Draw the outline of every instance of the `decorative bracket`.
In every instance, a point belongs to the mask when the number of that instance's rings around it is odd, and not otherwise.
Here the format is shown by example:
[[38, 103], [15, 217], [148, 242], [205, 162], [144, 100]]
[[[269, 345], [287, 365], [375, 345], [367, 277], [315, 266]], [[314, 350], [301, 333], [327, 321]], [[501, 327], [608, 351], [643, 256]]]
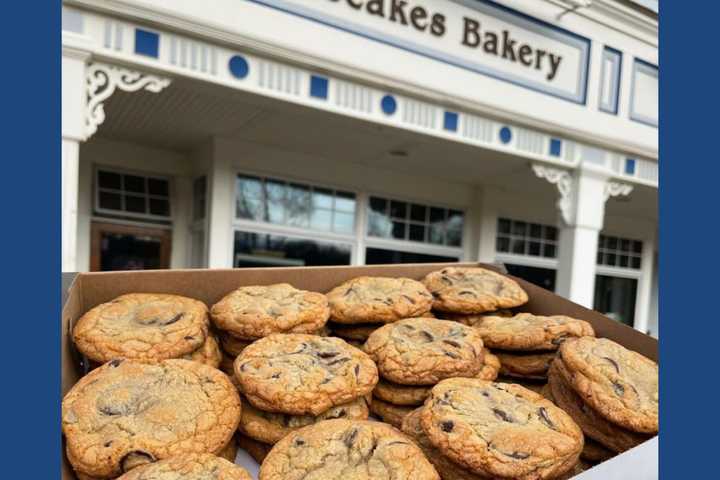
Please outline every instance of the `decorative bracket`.
[[631, 185], [614, 181], [608, 181], [605, 186], [604, 191], [604, 198], [606, 202], [610, 197], [625, 196], [629, 195], [633, 191], [634, 187]]
[[546, 180], [550, 183], [556, 185], [559, 193], [559, 198], [557, 202], [557, 206], [565, 223], [569, 225], [571, 221], [572, 213], [572, 200], [571, 195], [572, 193], [573, 179], [569, 171], [545, 165], [537, 164], [532, 164], [532, 168], [536, 176]]
[[88, 66], [86, 74], [87, 102], [85, 116], [85, 131], [86, 139], [93, 135], [106, 118], [104, 110], [104, 101], [108, 98], [118, 89], [128, 92], [135, 92], [143, 89], [157, 94], [172, 83], [170, 79], [125, 68], [101, 63], [93, 63]]

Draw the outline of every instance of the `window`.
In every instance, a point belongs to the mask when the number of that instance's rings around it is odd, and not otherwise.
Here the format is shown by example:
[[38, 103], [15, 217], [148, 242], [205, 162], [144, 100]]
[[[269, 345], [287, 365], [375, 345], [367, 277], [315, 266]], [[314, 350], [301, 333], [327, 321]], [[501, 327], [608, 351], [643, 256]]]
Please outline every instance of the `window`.
[[347, 192], [268, 178], [238, 175], [236, 185], [236, 218], [311, 230], [350, 235], [354, 234], [356, 201], [355, 194]]
[[553, 259], [557, 257], [557, 253], [558, 231], [556, 227], [552, 226], [513, 220], [505, 218], [499, 218], [497, 231], [496, 252], [518, 255], [549, 258]]
[[306, 266], [337, 265], [350, 265], [351, 259], [352, 245], [339, 242], [321, 241], [313, 239], [288, 236], [241, 231], [235, 231], [233, 267]]
[[373, 237], [429, 244], [450, 247], [462, 247], [462, 242], [464, 219], [464, 213], [460, 211], [441, 207], [423, 205], [371, 196], [369, 200], [367, 235]]
[[458, 257], [453, 257], [437, 255], [433, 255], [414, 252], [407, 252], [377, 248], [366, 248], [366, 259], [365, 263], [369, 265], [376, 264], [422, 263], [433, 263], [454, 262], [458, 262]]
[[604, 266], [634, 269], [641, 270], [642, 242], [625, 238], [604, 235], [600, 234], [599, 239], [597, 258], [597, 264]]
[[553, 269], [521, 265], [511, 264], [504, 264], [509, 274], [520, 278], [550, 291], [555, 291], [556, 271]]
[[163, 177], [145, 176], [102, 169], [96, 169], [96, 188], [95, 209], [98, 213], [153, 220], [170, 220], [171, 212], [169, 190], [169, 180]]
[[196, 221], [205, 219], [206, 215], [207, 176], [203, 176], [195, 179], [193, 183], [193, 220]]
[[193, 268], [202, 268], [207, 265], [206, 258], [206, 249], [205, 234], [207, 210], [207, 176], [202, 176], [194, 179], [193, 184], [192, 213], [192, 220], [190, 230], [190, 266]]
[[638, 280], [631, 278], [624, 278], [602, 275], [597, 275], [595, 283], [594, 304], [594, 309], [601, 312], [614, 319], [629, 326], [634, 326], [634, 319]]

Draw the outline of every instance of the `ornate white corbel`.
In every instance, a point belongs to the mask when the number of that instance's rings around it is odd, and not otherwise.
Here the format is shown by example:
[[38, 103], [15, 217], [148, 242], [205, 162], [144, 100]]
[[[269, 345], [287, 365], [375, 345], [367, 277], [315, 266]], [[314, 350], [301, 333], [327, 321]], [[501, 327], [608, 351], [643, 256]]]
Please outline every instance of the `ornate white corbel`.
[[572, 216], [572, 202], [571, 195], [572, 193], [573, 179], [569, 171], [541, 164], [532, 164], [532, 168], [536, 176], [546, 180], [557, 187], [559, 194], [557, 205], [563, 220], [566, 224], [570, 224]]
[[160, 92], [170, 84], [172, 80], [154, 75], [121, 67], [100, 63], [93, 63], [88, 66], [86, 73], [87, 101], [85, 116], [85, 133], [87, 139], [97, 131], [98, 126], [104, 122], [105, 118], [104, 106], [103, 102], [113, 94], [116, 89], [129, 92], [134, 92], [143, 89], [155, 93]]
[[629, 195], [633, 190], [633, 186], [628, 184], [614, 181], [608, 181], [605, 186], [604, 191], [604, 198], [606, 202], [610, 197], [625, 196]]

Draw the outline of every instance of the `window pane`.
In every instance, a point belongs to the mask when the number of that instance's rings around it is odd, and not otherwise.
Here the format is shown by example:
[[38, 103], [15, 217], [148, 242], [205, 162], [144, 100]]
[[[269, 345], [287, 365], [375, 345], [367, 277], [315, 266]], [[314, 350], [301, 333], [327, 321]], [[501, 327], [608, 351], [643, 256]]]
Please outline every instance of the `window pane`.
[[555, 258], [556, 256], [556, 246], [552, 244], [545, 244], [544, 247], [544, 252], [543, 256], [547, 257], [548, 258]]
[[630, 250], [630, 240], [626, 239], [621, 239], [620, 245], [620, 249], [625, 252], [629, 252]]
[[407, 213], [407, 204], [403, 202], [391, 201], [390, 211], [393, 218], [398, 219], [406, 219]]
[[445, 220], [445, 210], [440, 208], [431, 208], [430, 211], [430, 222], [433, 223], [440, 222], [444, 222]]
[[101, 191], [99, 194], [99, 207], [103, 209], [117, 210], [121, 210], [122, 206], [121, 195], [118, 193], [105, 192]]
[[511, 224], [510, 220], [506, 219], [499, 219], [498, 222], [498, 231], [501, 233], [510, 233], [511, 229]]
[[627, 255], [620, 255], [618, 256], [619, 262], [619, 266], [622, 267], [628, 267], [629, 263], [629, 259]]
[[515, 276], [551, 291], [555, 290], [556, 271], [552, 269], [525, 266], [509, 264], [505, 264], [506, 269], [511, 275]]
[[[193, 187], [193, 220], [200, 220], [205, 218], [206, 206], [206, 197], [207, 181], [205, 176], [195, 179]], [[238, 213], [237, 216], [241, 216]]]
[[383, 214], [387, 213], [387, 208], [388, 204], [387, 200], [374, 197], [370, 197], [370, 208], [375, 211]]
[[605, 248], [606, 242], [606, 237], [603, 235], [599, 235], [599, 239], [598, 242], [599, 248]]
[[119, 190], [122, 188], [121, 179], [121, 175], [116, 173], [103, 171], [98, 171], [98, 186], [101, 188], [106, 188]]
[[368, 235], [373, 236], [387, 238], [392, 237], [392, 222], [387, 215], [371, 210], [368, 216]]
[[447, 222], [446, 240], [448, 245], [453, 246], [461, 246], [463, 231], [463, 223], [464, 221], [463, 214], [460, 212], [450, 210]]
[[502, 252], [506, 253], [509, 252], [510, 245], [510, 241], [509, 238], [505, 237], [498, 237], [496, 243], [496, 249], [498, 252]]
[[267, 211], [267, 216], [264, 220], [272, 223], [284, 223], [285, 219], [286, 193], [286, 187], [284, 183], [273, 180], [266, 180], [265, 184], [265, 188]]
[[599, 251], [597, 254], [597, 264], [604, 264], [604, 255], [603, 253]]
[[311, 200], [309, 187], [295, 184], [286, 187], [286, 211], [287, 217], [286, 222], [288, 225], [307, 228], [310, 222], [310, 212]]
[[641, 258], [639, 257], [632, 257], [631, 266], [632, 268], [636, 269], [640, 269], [641, 267]]
[[608, 249], [617, 249], [618, 247], [618, 238], [616, 237], [608, 237], [606, 240], [606, 244]]
[[258, 220], [265, 220], [264, 216], [263, 189], [262, 180], [254, 177], [249, 177], [239, 176], [236, 183], [237, 194], [236, 205], [236, 213], [237, 217]]
[[605, 257], [606, 261], [605, 265], [614, 266], [616, 265], [616, 254], [614, 253], [607, 253]]
[[340, 212], [336, 211], [334, 215], [334, 226], [333, 230], [338, 233], [351, 234], [353, 233], [354, 219], [354, 214], [350, 213]]
[[129, 212], [138, 213], [147, 213], [146, 200], [144, 197], [135, 196], [131, 195], [125, 195], [125, 210]]
[[339, 265], [349, 265], [351, 257], [351, 248], [350, 244], [327, 242], [274, 235], [235, 231], [233, 267], [249, 267]]
[[313, 229], [328, 231], [332, 230], [331, 229], [332, 211], [325, 209], [314, 209], [312, 213], [311, 212], [310, 227]]
[[336, 192], [335, 203], [335, 209], [341, 211], [352, 213], [354, 213], [355, 209], [355, 195], [350, 193], [342, 192]]
[[411, 241], [424, 242], [425, 240], [425, 227], [422, 225], [411, 224], [410, 227], [409, 238]]
[[370, 265], [377, 264], [419, 263], [432, 263], [457, 262], [460, 258], [434, 255], [430, 255], [411, 252], [405, 252], [385, 249], [373, 248], [366, 248], [366, 264]]
[[636, 253], [641, 253], [642, 251], [642, 242], [640, 241], [633, 241], [633, 251]]
[[132, 175], [124, 175], [124, 190], [130, 192], [141, 193], [145, 193], [145, 179], [146, 178]]
[[393, 226], [392, 233], [393, 238], [404, 240], [405, 238], [406, 227], [404, 223], [400, 222], [393, 222]]
[[411, 219], [421, 223], [425, 223], [427, 219], [426, 216], [427, 212], [427, 208], [423, 206], [412, 204], [411, 207]]
[[542, 229], [541, 225], [535, 224], [530, 224], [530, 236], [537, 239], [543, 238], [542, 237], [541, 231]]
[[168, 181], [162, 179], [148, 178], [148, 187], [149, 193], [153, 195], [164, 196], [166, 197], [169, 196], [169, 190]]
[[511, 243], [511, 249], [512, 253], [517, 254], [524, 254], [525, 252], [525, 246], [526, 244], [524, 240], [520, 239], [513, 239]]
[[527, 224], [524, 222], [513, 222], [512, 227], [512, 232], [514, 235], [525, 236], [526, 234], [527, 228]]
[[429, 234], [428, 239], [430, 243], [439, 244], [444, 244], [444, 227], [441, 222], [437, 224], [431, 224], [429, 227]]
[[613, 277], [601, 275], [597, 275], [595, 283], [594, 308], [612, 318], [620, 322], [630, 326], [634, 325], [635, 302], [637, 287], [637, 280], [633, 279]]
[[333, 194], [332, 190], [319, 188], [314, 188], [313, 190], [312, 199], [313, 207], [318, 208], [333, 209]]
[[149, 200], [150, 208], [150, 212], [152, 215], [165, 216], [169, 216], [170, 212], [169, 204], [168, 200], [164, 199], [160, 199], [150, 198]]
[[540, 256], [541, 246], [542, 245], [538, 242], [530, 241], [529, 243], [529, 247], [528, 254], [534, 256]]

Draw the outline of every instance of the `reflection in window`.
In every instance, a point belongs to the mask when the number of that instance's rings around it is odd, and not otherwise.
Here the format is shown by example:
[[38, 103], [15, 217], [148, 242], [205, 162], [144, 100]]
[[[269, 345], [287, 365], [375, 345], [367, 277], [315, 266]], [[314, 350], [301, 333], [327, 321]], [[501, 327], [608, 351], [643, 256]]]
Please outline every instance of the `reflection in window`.
[[354, 233], [356, 200], [353, 193], [295, 183], [289, 183], [282, 180], [239, 175], [236, 182], [236, 217], [238, 218], [302, 228], [346, 234]]
[[412, 252], [406, 252], [386, 249], [372, 248], [366, 248], [366, 264], [370, 265], [375, 264], [390, 264], [413, 263], [434, 263], [455, 262], [459, 261], [458, 257], [454, 257], [424, 254]]
[[286, 236], [236, 231], [234, 241], [234, 267], [306, 266], [339, 265], [349, 265], [351, 260], [351, 245], [342, 243], [319, 241]]
[[464, 223], [464, 213], [457, 210], [429, 206], [375, 197], [371, 197], [369, 202], [368, 219], [368, 236], [434, 244], [443, 246], [458, 247], [462, 246], [462, 238]]

